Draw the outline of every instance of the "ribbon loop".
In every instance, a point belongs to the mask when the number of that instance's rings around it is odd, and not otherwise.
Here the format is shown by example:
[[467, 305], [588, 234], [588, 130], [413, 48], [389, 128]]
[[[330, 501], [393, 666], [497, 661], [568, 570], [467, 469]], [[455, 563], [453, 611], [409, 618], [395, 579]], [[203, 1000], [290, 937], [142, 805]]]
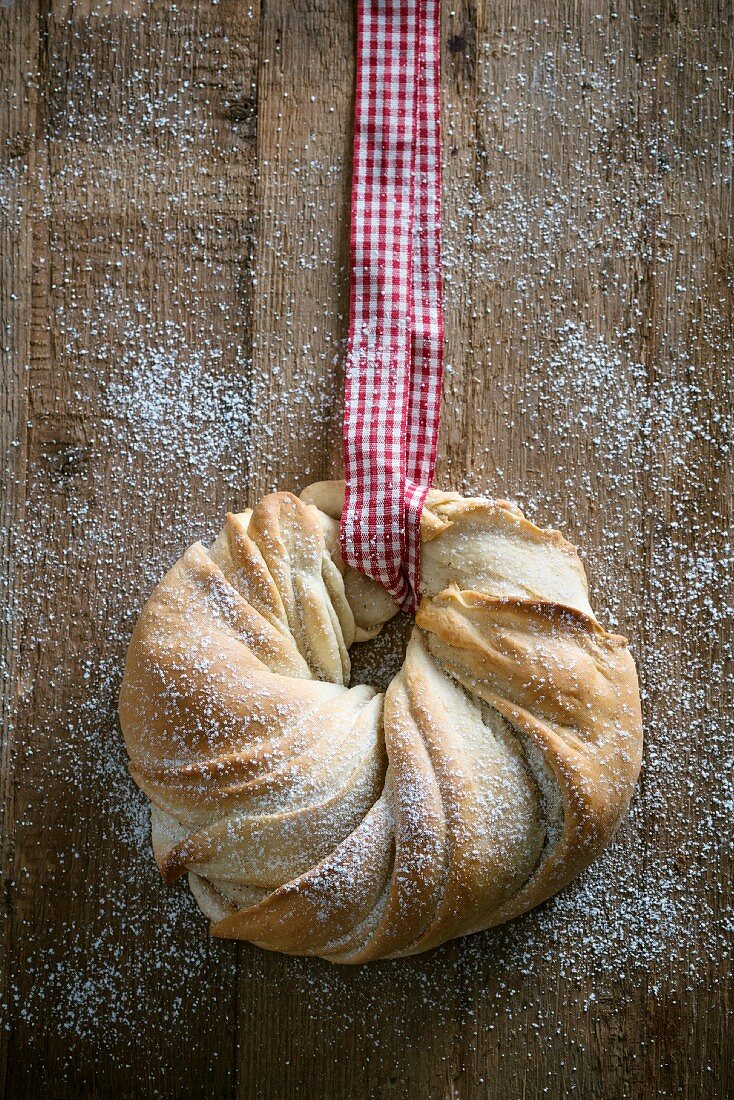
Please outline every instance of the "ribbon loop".
[[433, 477], [440, 410], [443, 350], [440, 238], [440, 80], [439, 0], [359, 0], [351, 234], [350, 322], [347, 356], [343, 442], [346, 490], [341, 532], [344, 561], [380, 582], [402, 606], [414, 611], [420, 593], [420, 518], [426, 493]]

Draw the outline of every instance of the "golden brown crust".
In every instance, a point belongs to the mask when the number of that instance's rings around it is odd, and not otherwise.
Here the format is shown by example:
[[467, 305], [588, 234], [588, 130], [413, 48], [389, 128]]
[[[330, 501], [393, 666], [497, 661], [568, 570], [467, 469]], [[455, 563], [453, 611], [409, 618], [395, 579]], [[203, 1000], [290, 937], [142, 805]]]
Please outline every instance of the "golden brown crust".
[[344, 494], [342, 481], [309, 486], [300, 499], [288, 493], [269, 494], [252, 511], [229, 516], [212, 549], [194, 544], [155, 589], [134, 630], [120, 696], [120, 716], [135, 780], [153, 801], [153, 850], [166, 881], [187, 873], [196, 897], [218, 936], [246, 939], [269, 949], [355, 963], [421, 952], [452, 938], [498, 924], [538, 904], [568, 882], [603, 849], [626, 809], [641, 764], [641, 715], [635, 668], [624, 638], [605, 632], [589, 606], [585, 574], [575, 549], [558, 533], [537, 528], [513, 504], [430, 491], [421, 521], [423, 598], [402, 668], [384, 695], [362, 685], [349, 689], [349, 646], [377, 633], [397, 609], [379, 586], [345, 566], [339, 551], [338, 528]]

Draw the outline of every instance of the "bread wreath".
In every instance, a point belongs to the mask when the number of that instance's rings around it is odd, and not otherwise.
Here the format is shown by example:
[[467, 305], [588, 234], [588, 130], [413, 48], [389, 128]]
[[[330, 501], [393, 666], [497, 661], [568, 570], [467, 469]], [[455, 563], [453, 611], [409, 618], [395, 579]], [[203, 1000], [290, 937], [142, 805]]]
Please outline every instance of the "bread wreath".
[[509, 920], [557, 892], [602, 851], [626, 810], [640, 767], [642, 736], [637, 674], [624, 638], [604, 631], [589, 606], [585, 573], [574, 548], [557, 532], [536, 527], [512, 504], [431, 490], [422, 515], [422, 598], [402, 667], [384, 694], [364, 685], [349, 687], [351, 643], [374, 637], [397, 608], [377, 584], [343, 565], [338, 540], [344, 483], [322, 481], [300, 496], [275, 492], [241, 515], [228, 515], [224, 529], [208, 551], [200, 542], [189, 548], [152, 593], [134, 630], [121, 689], [120, 716], [135, 781], [151, 800], [153, 848], [163, 877], [169, 883], [184, 874], [215, 936], [247, 940], [267, 949], [352, 963], [409, 955]]

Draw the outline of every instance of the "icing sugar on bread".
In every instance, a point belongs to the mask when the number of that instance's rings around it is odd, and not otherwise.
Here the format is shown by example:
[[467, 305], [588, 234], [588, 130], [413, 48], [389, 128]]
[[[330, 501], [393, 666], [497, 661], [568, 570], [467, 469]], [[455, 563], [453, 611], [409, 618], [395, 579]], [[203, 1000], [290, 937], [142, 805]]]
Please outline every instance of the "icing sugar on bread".
[[154, 590], [134, 630], [120, 696], [120, 717], [135, 780], [152, 802], [153, 851], [166, 881], [188, 874], [191, 888], [215, 935], [248, 940], [268, 949], [353, 963], [411, 954], [511, 919], [558, 891], [604, 848], [626, 809], [639, 771], [642, 742], [639, 692], [634, 664], [623, 639], [602, 629], [589, 606], [585, 573], [574, 548], [557, 532], [539, 529], [508, 503], [431, 490], [422, 517], [422, 599], [402, 667], [383, 694], [366, 685], [349, 686], [351, 644], [373, 638], [398, 609], [377, 584], [344, 566], [337, 545], [344, 483], [323, 481], [301, 494], [274, 493], [240, 515], [230, 515], [212, 548], [194, 544]]

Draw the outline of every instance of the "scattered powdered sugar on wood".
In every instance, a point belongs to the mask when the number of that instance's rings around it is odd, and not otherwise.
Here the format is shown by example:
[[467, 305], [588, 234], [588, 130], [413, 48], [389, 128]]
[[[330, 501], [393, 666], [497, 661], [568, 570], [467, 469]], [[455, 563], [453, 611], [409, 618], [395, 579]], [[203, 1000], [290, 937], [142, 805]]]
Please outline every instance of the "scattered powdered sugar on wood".
[[[338, 363], [345, 321], [330, 304], [320, 351], [296, 332], [291, 314], [272, 317], [272, 346], [303, 363], [297, 376], [253, 358], [244, 335], [252, 288], [240, 290], [253, 230], [246, 198], [249, 89], [234, 89], [241, 113], [221, 180], [199, 171], [201, 142], [219, 141], [209, 69], [245, 64], [235, 36], [227, 47], [215, 22], [183, 37], [192, 60], [192, 87], [139, 95], [157, 64], [134, 37], [118, 103], [88, 89], [105, 36], [67, 31], [79, 69], [48, 123], [54, 156], [37, 164], [36, 216], [50, 240], [36, 267], [41, 307], [54, 318], [54, 367], [73, 380], [64, 391], [34, 359], [28, 433], [19, 434], [14, 452], [31, 449], [23, 520], [3, 533], [19, 571], [3, 573], [13, 645], [4, 674], [18, 679], [13, 727], [16, 773], [23, 777], [14, 827], [20, 862], [6, 889], [18, 901], [13, 933], [23, 943], [22, 972], [12, 974], [8, 1009], [18, 1030], [55, 1029], [73, 1063], [78, 1042], [123, 1065], [134, 1047], [158, 1056], [160, 1037], [175, 1029], [183, 1045], [219, 1016], [234, 1020], [236, 976], [308, 1002], [313, 1018], [380, 1038], [386, 1012], [398, 1032], [426, 1006], [434, 1029], [458, 1020], [478, 1045], [499, 1022], [534, 1016], [533, 1041], [548, 1042], [559, 1024], [540, 1003], [545, 982], [554, 981], [579, 1016], [603, 1014], [632, 987], [670, 1008], [711, 977], [711, 959], [730, 957], [732, 925], [724, 894], [732, 843], [731, 644], [733, 549], [713, 470], [731, 460], [732, 423], [711, 397], [710, 376], [733, 352], [725, 301], [731, 284], [701, 288], [698, 316], [660, 351], [644, 329], [653, 252], [670, 328], [692, 293], [678, 278], [675, 248], [694, 256], [702, 243], [671, 228], [681, 217], [700, 227], [705, 215], [690, 166], [707, 159], [722, 191], [731, 185], [731, 141], [722, 120], [720, 149], [686, 147], [663, 119], [643, 149], [630, 122], [635, 109], [615, 72], [628, 62], [622, 47], [610, 50], [604, 71], [591, 71], [581, 50], [568, 43], [559, 65], [530, 33], [524, 40], [527, 58], [509, 85], [491, 45], [479, 57], [483, 96], [469, 149], [447, 103], [447, 317], [451, 349], [444, 412], [467, 426], [475, 462], [468, 471], [447, 456], [444, 475], [456, 488], [517, 498], [535, 521], [572, 531], [588, 566], [600, 622], [628, 634], [641, 672], [647, 741], [644, 772], [629, 815], [608, 852], [558, 897], [509, 926], [447, 946], [430, 955], [351, 971], [211, 940], [185, 884], [163, 887], [151, 857], [147, 806], [130, 779], [115, 712], [124, 654], [137, 613], [154, 584], [191, 541], [213, 539], [225, 509], [244, 505], [249, 475], [270, 479], [270, 461], [307, 473], [324, 462], [310, 451], [338, 424]], [[360, 651], [355, 678], [384, 687], [400, 664], [405, 622]], [[317, 223], [327, 205], [310, 191], [315, 176], [341, 195], [344, 166], [318, 162], [310, 150], [295, 149], [286, 160]], [[102, 270], [90, 301], [72, 242], [50, 231], [73, 190], [87, 199], [83, 262]], [[557, 179], [542, 137], [564, 111], [578, 117], [585, 157]], [[284, 231], [265, 242], [286, 273], [333, 266], [331, 239], [300, 250]], [[460, 361], [476, 324], [500, 309], [512, 319], [513, 347], [474, 348]], [[155, 226], [132, 218], [133, 196], [155, 208], [159, 187], [178, 252], [174, 262]], [[585, 264], [604, 286], [610, 317], [595, 316], [579, 299], [574, 270]], [[170, 287], [165, 307], [147, 300], [136, 280], [141, 266], [161, 256], [154, 281]], [[272, 178], [267, 197], [285, 230], [299, 210]], [[94, 239], [86, 218], [118, 219], [122, 201], [130, 208], [111, 243]], [[519, 444], [506, 470], [495, 461], [497, 421]], [[195, 223], [215, 189], [222, 225], [207, 235]], [[694, 97], [677, 123], [694, 129], [703, 106]], [[17, 216], [8, 200], [14, 168], [0, 179], [3, 213]], [[244, 998], [235, 1009], [248, 1027], [261, 1026]], [[180, 174], [176, 182], [161, 163], [173, 149]], [[520, 154], [529, 141], [539, 156], [529, 167]], [[664, 188], [677, 170], [681, 180], [673, 197]], [[652, 189], [644, 166], [651, 157], [657, 166]], [[568, 1022], [570, 1045], [584, 1032]]]
[[115, 378], [106, 386], [106, 406], [111, 421], [102, 424], [112, 433], [124, 433], [127, 447], [145, 454], [156, 446], [190, 467], [200, 468], [215, 462], [219, 473], [229, 471], [233, 476], [237, 467], [235, 456], [249, 428], [249, 400], [239, 375], [221, 373], [222, 350], [209, 340], [201, 348], [191, 349], [184, 332], [171, 323], [164, 325], [161, 333], [152, 333], [150, 343], [139, 321], [126, 322], [118, 338], [126, 349], [120, 358]]

